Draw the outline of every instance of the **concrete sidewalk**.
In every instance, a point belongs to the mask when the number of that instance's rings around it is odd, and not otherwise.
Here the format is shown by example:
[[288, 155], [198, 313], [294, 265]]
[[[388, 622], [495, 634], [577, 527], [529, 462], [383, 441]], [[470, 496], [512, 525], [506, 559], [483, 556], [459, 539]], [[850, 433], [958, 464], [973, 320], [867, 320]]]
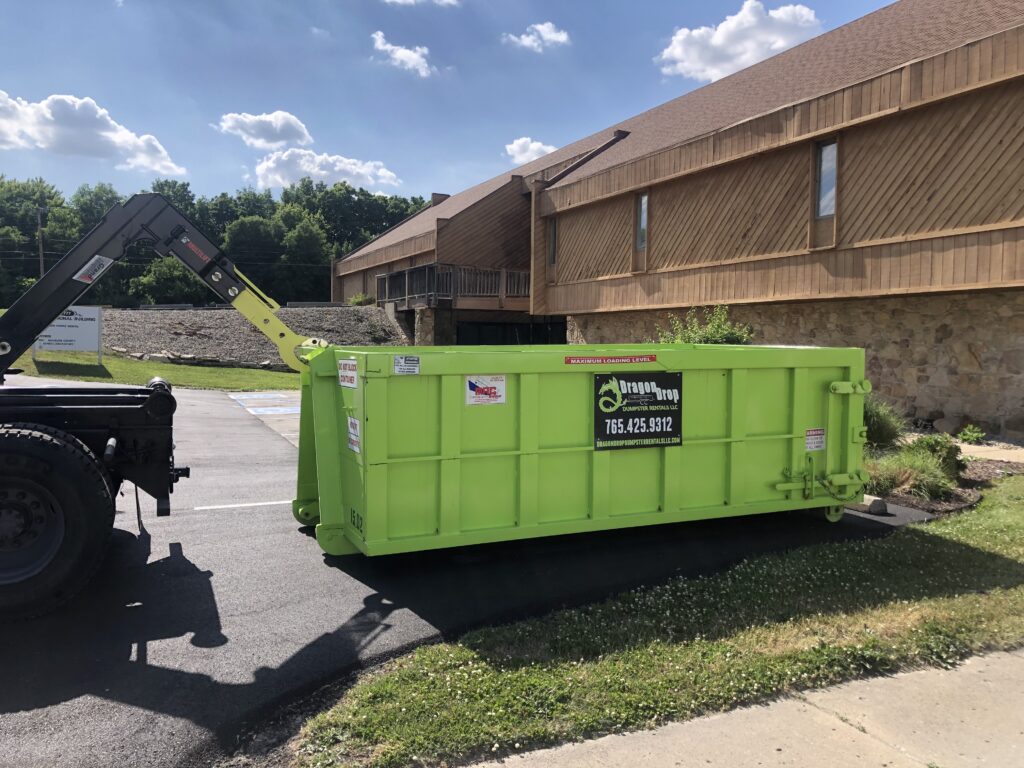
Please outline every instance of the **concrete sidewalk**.
[[581, 768], [637, 765], [652, 768], [703, 766], [726, 768], [775, 768], [800, 766], [918, 768], [958, 768], [968, 766], [991, 766], [1001, 768], [1024, 765], [1024, 650], [972, 658], [955, 670], [925, 670], [884, 678], [859, 681], [758, 707], [752, 707], [647, 731], [607, 737], [514, 757], [485, 765], [512, 768]]

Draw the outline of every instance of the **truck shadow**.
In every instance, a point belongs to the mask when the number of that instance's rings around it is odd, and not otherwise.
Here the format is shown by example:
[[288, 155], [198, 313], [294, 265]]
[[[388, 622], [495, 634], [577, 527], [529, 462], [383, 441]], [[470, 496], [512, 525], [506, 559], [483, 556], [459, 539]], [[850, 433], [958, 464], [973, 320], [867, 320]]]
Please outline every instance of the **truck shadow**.
[[[239, 678], [245, 682], [228, 682], [185, 668], [170, 668], [150, 660], [149, 644], [163, 639], [186, 638], [195, 651], [195, 667], [210, 668], [203, 655], [232, 641], [224, 632], [211, 580], [213, 573], [190, 562], [179, 543], [170, 543], [168, 556], [150, 562], [150, 539], [140, 520], [138, 536], [119, 528], [115, 529], [106, 561], [91, 585], [73, 604], [46, 616], [4, 627], [0, 640], [0, 714], [39, 710], [89, 695], [191, 722], [208, 731], [223, 749], [232, 746], [237, 733], [254, 718], [261, 717], [281, 701], [294, 698], [325, 683], [323, 675], [312, 677], [310, 671], [333, 670], [327, 662], [337, 658], [346, 669], [356, 665], [362, 648], [390, 628], [388, 616], [395, 607], [377, 593], [365, 597], [362, 608], [329, 633], [322, 634], [276, 668], [251, 666], [251, 656], [243, 668], [217, 668], [218, 676]], [[184, 667], [193, 666], [185, 653]]]

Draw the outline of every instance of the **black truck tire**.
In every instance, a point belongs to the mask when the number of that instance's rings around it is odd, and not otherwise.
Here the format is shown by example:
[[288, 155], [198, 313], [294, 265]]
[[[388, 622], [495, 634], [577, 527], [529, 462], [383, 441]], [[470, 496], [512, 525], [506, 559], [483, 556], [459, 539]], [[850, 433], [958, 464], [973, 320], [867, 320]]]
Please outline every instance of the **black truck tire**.
[[76, 439], [48, 427], [20, 424], [0, 426], [0, 615], [26, 617], [47, 612], [69, 600], [86, 584], [101, 563], [113, 527], [114, 506], [109, 479], [94, 454]]

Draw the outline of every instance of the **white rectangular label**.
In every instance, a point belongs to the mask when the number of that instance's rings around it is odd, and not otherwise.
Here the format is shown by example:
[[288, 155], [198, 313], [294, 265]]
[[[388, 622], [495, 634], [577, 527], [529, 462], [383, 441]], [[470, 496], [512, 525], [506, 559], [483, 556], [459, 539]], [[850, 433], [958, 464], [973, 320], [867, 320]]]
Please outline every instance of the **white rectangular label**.
[[358, 378], [357, 361], [354, 359], [342, 359], [338, 360], [338, 378], [339, 386], [350, 388], [358, 388]]
[[348, 429], [348, 448], [356, 453], [361, 453], [360, 425], [360, 421], [352, 417], [347, 417]]
[[420, 357], [411, 355], [395, 355], [393, 369], [395, 375], [418, 375], [420, 372]]
[[506, 375], [471, 375], [466, 377], [466, 405], [492, 404], [502, 404], [506, 402]]
[[97, 254], [81, 269], [73, 276], [74, 280], [91, 285], [95, 281], [114, 263], [112, 259]]
[[36, 338], [35, 349], [54, 350], [98, 351], [101, 345], [102, 325], [102, 307], [76, 306], [67, 309]]
[[820, 451], [825, 449], [825, 441], [826, 431], [822, 428], [815, 428], [811, 429], [807, 429], [805, 433], [805, 447], [806, 451]]

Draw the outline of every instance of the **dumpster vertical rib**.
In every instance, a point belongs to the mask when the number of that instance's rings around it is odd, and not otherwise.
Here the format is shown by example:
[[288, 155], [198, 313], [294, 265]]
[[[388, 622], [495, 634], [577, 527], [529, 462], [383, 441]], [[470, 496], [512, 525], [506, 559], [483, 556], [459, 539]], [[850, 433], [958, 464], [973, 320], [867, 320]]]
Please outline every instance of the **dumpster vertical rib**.
[[464, 405], [463, 400], [464, 375], [445, 375], [441, 377], [441, 404], [440, 415], [441, 447], [439, 531], [442, 536], [457, 534], [461, 529], [460, 509], [461, 453], [461, 416]]
[[[801, 413], [801, 403], [806, 402], [808, 381], [808, 372], [805, 366], [796, 366], [791, 369], [791, 388], [789, 401], [790, 409], [790, 431], [792, 436], [791, 445], [789, 471], [794, 476], [801, 471], [805, 449], [804, 434], [805, 425]], [[793, 491], [786, 491], [786, 498], [790, 500], [793, 496]]]
[[[389, 377], [383, 376], [369, 378], [363, 370], [361, 378], [363, 386], [357, 390], [357, 401], [361, 400], [362, 408], [353, 409], [356, 416], [362, 415], [364, 423], [363, 453], [361, 459], [363, 469], [362, 473], [366, 498], [375, 500], [386, 513], [383, 515], [362, 514], [361, 518], [363, 525], [362, 535], [367, 545], [388, 539], [390, 535], [388, 528], [390, 505], [388, 498], [391, 448], [389, 441]], [[342, 419], [347, 419], [348, 411], [340, 415]], [[366, 365], [370, 361], [364, 357], [363, 361]]]
[[523, 528], [529, 528], [537, 524], [538, 504], [538, 466], [539, 462], [538, 449], [539, 378], [537, 374], [521, 374], [520, 379], [520, 399], [519, 406], [520, 436], [519, 479], [520, 483], [518, 525]]
[[746, 501], [743, 484], [743, 462], [745, 458], [746, 416], [747, 404], [746, 400], [747, 380], [747, 370], [738, 368], [730, 370], [729, 383], [729, 410], [728, 487], [728, 497], [724, 503], [734, 506], [742, 505]]
[[316, 462], [316, 450], [314, 428], [314, 412], [312, 402], [311, 375], [308, 370], [300, 373], [300, 418], [296, 496], [293, 502], [293, 514], [298, 521], [305, 525], [315, 523], [319, 517], [319, 495]]

